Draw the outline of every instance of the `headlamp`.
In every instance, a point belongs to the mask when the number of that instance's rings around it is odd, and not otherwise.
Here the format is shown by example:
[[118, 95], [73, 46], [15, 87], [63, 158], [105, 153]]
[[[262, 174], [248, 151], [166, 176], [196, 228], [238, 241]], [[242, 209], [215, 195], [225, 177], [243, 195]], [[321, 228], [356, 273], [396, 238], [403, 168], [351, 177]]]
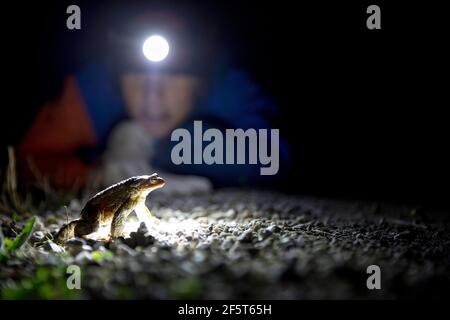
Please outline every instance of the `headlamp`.
[[159, 62], [163, 60], [168, 56], [169, 50], [169, 45], [166, 39], [161, 36], [157, 35], [152, 35], [145, 40], [143, 44], [142, 50], [145, 57], [149, 60], [153, 62]]

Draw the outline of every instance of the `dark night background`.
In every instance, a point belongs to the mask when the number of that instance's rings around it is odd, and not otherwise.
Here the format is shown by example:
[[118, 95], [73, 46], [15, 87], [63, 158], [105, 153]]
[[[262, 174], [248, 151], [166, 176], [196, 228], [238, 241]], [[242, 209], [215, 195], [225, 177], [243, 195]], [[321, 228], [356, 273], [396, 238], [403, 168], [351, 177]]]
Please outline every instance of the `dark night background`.
[[[222, 44], [234, 52], [235, 62], [249, 71], [250, 75], [278, 100], [283, 112], [283, 120], [278, 126], [291, 142], [295, 155], [295, 170], [286, 184], [288, 191], [349, 198], [362, 198], [448, 207], [449, 158], [447, 154], [449, 133], [447, 112], [448, 104], [448, 33], [445, 29], [445, 10], [436, 3], [418, 2], [353, 1], [263, 2], [224, 1], [212, 3], [204, 1], [191, 4], [217, 18]], [[87, 62], [102, 56], [101, 45], [107, 24], [111, 22], [110, 9], [121, 2], [59, 1], [2, 3], [3, 100], [1, 109], [2, 145], [18, 143], [43, 102], [57, 95], [63, 77]], [[82, 31], [66, 30], [66, 9], [69, 4], [79, 4], [82, 12]], [[382, 12], [382, 30], [366, 30], [366, 7], [371, 4], [379, 4]], [[2, 151], [2, 166], [6, 152]]]

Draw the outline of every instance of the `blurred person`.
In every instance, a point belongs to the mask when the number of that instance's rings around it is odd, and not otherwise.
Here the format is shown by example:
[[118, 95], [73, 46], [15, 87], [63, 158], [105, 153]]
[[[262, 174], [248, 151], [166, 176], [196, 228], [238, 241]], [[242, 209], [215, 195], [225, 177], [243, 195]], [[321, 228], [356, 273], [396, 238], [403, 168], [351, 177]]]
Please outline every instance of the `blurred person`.
[[[171, 151], [176, 142], [171, 142], [170, 135], [175, 128], [185, 128], [193, 134], [193, 120], [203, 120], [203, 129], [216, 128], [223, 132], [228, 128], [272, 129], [272, 120], [279, 115], [277, 106], [243, 71], [229, 66], [222, 52], [215, 51], [212, 29], [205, 28], [197, 17], [188, 14], [182, 15], [156, 10], [127, 20], [123, 25], [115, 24], [108, 34], [111, 46], [109, 57], [105, 61], [88, 65], [66, 78], [60, 98], [44, 105], [19, 147], [19, 155], [24, 168], [31, 165], [41, 173], [49, 177], [52, 183], [60, 187], [84, 186], [87, 182], [106, 186], [133, 175], [148, 174], [156, 171], [169, 182], [164, 189], [168, 192], [185, 193], [210, 190], [212, 184], [216, 186], [274, 186], [288, 171], [290, 164], [289, 147], [284, 139], [280, 137], [280, 172], [274, 176], [260, 176], [259, 165], [227, 164], [206, 164], [174, 165], [171, 160]], [[141, 43], [150, 34], [164, 34], [170, 41], [170, 53], [164, 62], [152, 65], [142, 54]]]

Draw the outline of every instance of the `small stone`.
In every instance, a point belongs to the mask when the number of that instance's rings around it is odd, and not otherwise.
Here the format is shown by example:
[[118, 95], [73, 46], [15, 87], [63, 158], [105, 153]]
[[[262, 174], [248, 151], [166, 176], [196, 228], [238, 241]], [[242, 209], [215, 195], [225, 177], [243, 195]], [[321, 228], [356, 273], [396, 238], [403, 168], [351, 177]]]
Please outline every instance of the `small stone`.
[[35, 231], [32, 235], [30, 241], [33, 243], [40, 242], [44, 240], [45, 239], [45, 235], [44, 232], [40, 231]]
[[131, 232], [129, 238], [126, 238], [122, 239], [123, 244], [124, 243], [131, 248], [135, 248], [137, 246], [136, 239], [136, 232]]
[[91, 246], [87, 245], [83, 245], [81, 248], [82, 250], [90, 252], [94, 250], [93, 249]]
[[274, 224], [270, 225], [267, 229], [266, 227], [266, 231], [272, 233], [276, 233], [282, 230], [281, 229], [281, 228]]
[[127, 245], [123, 243], [118, 243], [116, 244], [115, 245], [115, 251], [118, 256], [134, 256], [137, 254], [136, 251]]
[[251, 230], [245, 230], [237, 239], [238, 241], [243, 242], [251, 242], [253, 238]]
[[100, 241], [95, 241], [97, 242], [92, 245], [91, 244], [92, 249], [96, 251], [106, 251], [106, 247], [107, 243]]
[[225, 213], [225, 217], [231, 219], [235, 217], [236, 215], [236, 211], [232, 209], [230, 209]]
[[80, 238], [74, 238], [66, 241], [65, 244], [67, 246], [80, 246], [80, 247], [86, 244], [85, 240], [84, 240]]
[[259, 235], [260, 240], [264, 240], [265, 239], [273, 234], [272, 230], [271, 232], [268, 228], [264, 229], [260, 229], [258, 233]]
[[140, 233], [145, 235], [146, 233], [147, 235], [148, 231], [147, 227], [144, 222], [141, 222], [137, 231], [138, 235]]
[[140, 233], [137, 233], [135, 237], [136, 245], [139, 246], [145, 246], [146, 240], [146, 238], [144, 234], [139, 232]]
[[86, 251], [82, 251], [76, 255], [75, 260], [76, 261], [80, 263], [89, 263], [93, 261], [92, 257], [90, 253]]
[[234, 241], [228, 238], [224, 241], [223, 241], [221, 246], [223, 250], [227, 250], [231, 248], [234, 242]]
[[86, 246], [90, 248], [92, 251], [92, 248], [91, 247], [86, 245], [86, 243], [83, 239], [77, 238], [73, 238], [75, 239], [70, 239], [65, 243], [65, 247], [69, 253], [73, 256], [75, 256], [81, 252], [82, 250], [83, 252], [83, 247]]
[[50, 224], [48, 227], [48, 231], [49, 229], [50, 233], [54, 233], [55, 231], [55, 233], [59, 231], [60, 227], [58, 224]]
[[63, 253], [64, 251], [64, 249], [63, 248], [52, 241], [50, 240], [49, 240], [45, 242], [43, 248], [47, 251], [55, 253]]
[[208, 250], [210, 248], [210, 244], [208, 243], [203, 243], [199, 244], [196, 248], [196, 249], [201, 250]]
[[141, 246], [144, 247], [154, 243], [155, 239], [154, 237], [149, 234], [146, 234], [139, 232], [135, 235], [135, 241], [137, 246]]
[[220, 226], [216, 225], [215, 225], [212, 230], [213, 233], [219, 234], [221, 231], [222, 230]]

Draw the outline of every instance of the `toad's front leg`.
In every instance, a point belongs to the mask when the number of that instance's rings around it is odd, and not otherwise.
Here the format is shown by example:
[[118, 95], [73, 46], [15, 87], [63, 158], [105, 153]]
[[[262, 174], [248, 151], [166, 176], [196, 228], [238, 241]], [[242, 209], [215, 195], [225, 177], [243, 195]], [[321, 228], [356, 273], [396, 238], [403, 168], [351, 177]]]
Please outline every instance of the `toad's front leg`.
[[114, 214], [113, 219], [111, 225], [111, 230], [110, 235], [112, 240], [118, 237], [122, 236], [123, 230], [125, 226], [126, 221], [130, 213], [132, 212], [133, 208], [130, 208], [130, 204], [126, 201]]
[[140, 222], [144, 222], [148, 230], [150, 230], [152, 225], [154, 224], [158, 224], [160, 220], [153, 216], [148, 208], [145, 203], [145, 201], [143, 201], [137, 205], [134, 210], [135, 210], [137, 216]]

